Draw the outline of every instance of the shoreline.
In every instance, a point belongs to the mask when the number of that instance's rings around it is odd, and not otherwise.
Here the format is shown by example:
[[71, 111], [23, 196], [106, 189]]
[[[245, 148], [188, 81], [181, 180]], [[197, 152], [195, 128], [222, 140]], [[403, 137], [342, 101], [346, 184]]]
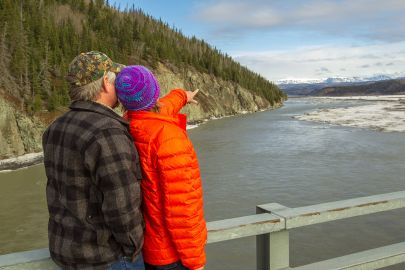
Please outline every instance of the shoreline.
[[211, 116], [207, 118], [205, 118], [201, 120], [196, 120], [188, 122], [187, 125], [186, 129], [188, 130], [196, 128], [203, 124], [204, 124], [212, 120], [217, 120], [231, 117], [240, 116], [248, 114], [252, 114], [267, 111], [278, 109], [284, 106], [285, 99], [284, 102], [273, 106], [269, 106], [268, 108], [258, 108], [258, 110], [254, 111], [250, 111], [246, 110], [238, 111], [237, 113], [220, 116]]
[[11, 158], [0, 160], [0, 172], [12, 171], [15, 170], [20, 169], [38, 164], [42, 162], [43, 162], [43, 152], [39, 152], [37, 153], [30, 153], [23, 155]]
[[[0, 159], [0, 172], [8, 172], [13, 171], [31, 166], [36, 165], [43, 162], [43, 152], [36, 153], [30, 153], [15, 157], [4, 159]], [[214, 120], [241, 115], [260, 112], [277, 109], [283, 106], [283, 103], [281, 105], [264, 109], [259, 109], [256, 111], [242, 111], [235, 114], [232, 114], [219, 117], [212, 116], [208, 118], [202, 120], [192, 121], [187, 124], [186, 129], [189, 130], [199, 127], [200, 125], [212, 120]]]

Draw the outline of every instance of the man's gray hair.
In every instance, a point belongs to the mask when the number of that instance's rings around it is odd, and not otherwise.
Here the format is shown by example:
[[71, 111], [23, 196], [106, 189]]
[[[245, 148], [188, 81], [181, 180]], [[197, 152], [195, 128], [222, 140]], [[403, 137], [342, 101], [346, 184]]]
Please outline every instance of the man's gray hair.
[[[80, 100], [85, 101], [94, 101], [98, 98], [102, 88], [103, 84], [103, 80], [104, 76], [103, 77], [95, 81], [83, 86], [77, 87], [70, 87], [69, 92], [69, 94], [71, 101], [76, 101]], [[109, 82], [113, 84], [115, 83], [116, 75], [114, 72], [109, 71], [105, 76], [107, 77]]]

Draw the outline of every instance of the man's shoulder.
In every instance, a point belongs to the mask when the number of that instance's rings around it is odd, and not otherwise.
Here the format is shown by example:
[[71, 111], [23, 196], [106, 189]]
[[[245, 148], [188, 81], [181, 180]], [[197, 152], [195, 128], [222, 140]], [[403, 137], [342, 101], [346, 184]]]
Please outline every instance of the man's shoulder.
[[70, 135], [85, 143], [86, 141], [93, 140], [101, 136], [106, 130], [110, 130], [112, 129], [124, 135], [129, 136], [128, 128], [118, 120], [112, 117], [101, 114], [97, 112], [87, 111], [70, 110], [58, 118], [49, 126], [45, 132], [45, 134], [51, 134], [51, 133], [55, 136]]
[[100, 129], [106, 129], [113, 128], [118, 129], [127, 130], [127, 126], [124, 125], [119, 121], [115, 118], [104, 115], [97, 112], [90, 111], [70, 110], [55, 120], [48, 128], [52, 128], [58, 126], [70, 126], [83, 129], [83, 130]]

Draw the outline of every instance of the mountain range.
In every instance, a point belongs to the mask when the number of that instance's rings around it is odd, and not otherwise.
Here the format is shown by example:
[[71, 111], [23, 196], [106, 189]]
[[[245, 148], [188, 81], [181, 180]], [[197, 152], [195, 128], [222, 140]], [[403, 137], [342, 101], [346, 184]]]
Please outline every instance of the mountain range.
[[300, 79], [285, 79], [277, 80], [274, 82], [278, 85], [302, 84], [306, 84], [329, 83], [350, 83], [367, 82], [371, 82], [384, 80], [397, 79], [405, 78], [405, 72], [401, 73], [385, 74], [378, 74], [370, 76], [358, 76], [346, 77], [342, 76], [332, 77], [317, 79], [305, 79], [307, 78]]
[[405, 94], [405, 79], [395, 79], [393, 80], [384, 80], [375, 82], [371, 82], [355, 85], [337, 86], [333, 86], [327, 87], [317, 90], [312, 91], [309, 95], [316, 96], [356, 96], [379, 95], [401, 95]]
[[[353, 90], [356, 95], [366, 94], [370, 87], [375, 87], [374, 83], [384, 81], [385, 83], [376, 85], [382, 85], [387, 86], [398, 81], [405, 79], [405, 71], [404, 73], [386, 74], [379, 74], [372, 76], [334, 77], [319, 79], [285, 79], [276, 81], [276, 84], [289, 95], [322, 95], [322, 93], [328, 93], [328, 95], [333, 95], [334, 91], [331, 90], [332, 87], [338, 91], [340, 87], [346, 87], [345, 94], [350, 96], [350, 87], [359, 87], [363, 90]], [[377, 91], [374, 89], [375, 94], [384, 94], [384, 88]], [[324, 89], [329, 89], [326, 91], [321, 91]]]

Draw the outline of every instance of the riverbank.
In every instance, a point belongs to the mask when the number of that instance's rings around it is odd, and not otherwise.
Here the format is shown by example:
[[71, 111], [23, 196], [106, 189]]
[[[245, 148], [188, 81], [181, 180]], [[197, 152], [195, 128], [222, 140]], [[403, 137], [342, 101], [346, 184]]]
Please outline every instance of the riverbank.
[[13, 170], [14, 170], [34, 165], [38, 164], [42, 162], [43, 162], [43, 154], [44, 153], [41, 152], [37, 153], [31, 153], [16, 157], [2, 160], [0, 160], [0, 171]]
[[[0, 160], [0, 172], [14, 170], [23, 168], [35, 165], [40, 163], [43, 162], [43, 152], [40, 152], [36, 153], [31, 153], [19, 156], [6, 159]], [[199, 124], [188, 124], [187, 126], [187, 130], [195, 128], [199, 126]]]
[[[30, 166], [38, 164], [43, 162], [43, 151], [38, 153], [31, 153], [16, 157], [0, 160], [0, 172], [5, 171], [14, 170]], [[269, 110], [274, 110], [279, 108], [283, 106], [283, 103], [275, 105], [277, 106], [270, 107], [266, 109], [262, 109], [255, 111], [242, 111], [236, 114], [227, 115], [222, 117], [214, 117], [212, 116], [208, 118], [201, 121], [193, 121], [188, 123], [186, 129], [189, 130], [196, 128], [201, 125], [211, 120], [214, 120], [241, 115], [266, 111]]]
[[357, 101], [366, 101], [364, 105], [361, 103], [354, 105], [351, 103], [349, 107], [338, 108], [322, 109], [293, 117], [300, 120], [310, 121], [350, 127], [364, 128], [384, 132], [405, 132], [405, 95], [397, 95], [395, 96], [362, 96], [340, 97], [313, 97], [312, 99], [316, 100], [319, 102], [331, 102], [339, 100]]

